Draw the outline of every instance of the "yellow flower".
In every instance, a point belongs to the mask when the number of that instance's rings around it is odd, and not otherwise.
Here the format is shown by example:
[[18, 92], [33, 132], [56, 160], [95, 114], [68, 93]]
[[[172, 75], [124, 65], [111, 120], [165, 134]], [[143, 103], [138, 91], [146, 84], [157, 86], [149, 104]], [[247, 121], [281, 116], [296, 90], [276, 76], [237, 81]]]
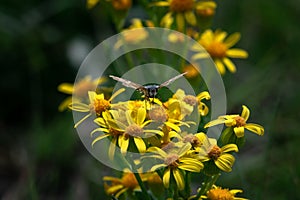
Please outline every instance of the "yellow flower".
[[[123, 30], [120, 34], [121, 34], [121, 38], [117, 41], [114, 47], [117, 49], [121, 47], [122, 45], [127, 44], [137, 44], [144, 40], [148, 37], [149, 33], [145, 30], [142, 22], [141, 19], [135, 18], [131, 20], [132, 24], [126, 29]], [[153, 26], [152, 22], [147, 20], [146, 22], [145, 22], [148, 27], [152, 27]], [[133, 31], [127, 32], [126, 30], [135, 30]]]
[[195, 0], [163, 0], [165, 1], [160, 1], [152, 3], [151, 5], [155, 6], [164, 7], [169, 7], [169, 11], [165, 14], [161, 21], [161, 24], [163, 27], [170, 28], [174, 21], [174, 17], [175, 17], [178, 31], [183, 31], [185, 27], [185, 25], [186, 21], [189, 25], [195, 26], [197, 22], [196, 17], [194, 11], [198, 4]]
[[203, 133], [199, 133], [203, 136], [198, 135], [200, 136], [198, 137], [202, 139], [201, 143], [202, 143], [201, 147], [196, 147], [196, 152], [198, 152], [199, 158], [200, 160], [205, 161], [209, 161], [209, 160], [213, 161], [216, 166], [221, 170], [226, 172], [230, 172], [234, 163], [235, 159], [232, 155], [227, 152], [229, 152], [235, 151], [233, 152], [238, 152], [238, 148], [236, 144], [228, 144], [220, 148], [217, 144], [217, 140], [213, 138], [209, 138]]
[[[97, 86], [101, 84], [107, 80], [105, 77], [97, 78], [93, 80], [91, 76], [85, 76], [84, 78], [79, 81], [74, 85], [70, 83], [61, 83], [58, 87], [58, 91], [62, 92], [63, 93], [71, 95], [73, 94], [73, 98], [78, 98], [80, 101], [88, 96], [88, 91], [94, 90], [98, 87]], [[68, 97], [59, 105], [59, 111], [62, 111], [68, 108], [69, 105], [72, 101], [72, 96]]]
[[242, 193], [244, 191], [236, 189], [231, 190], [227, 189], [224, 189], [220, 187], [218, 187], [214, 185], [207, 193], [206, 195], [202, 195], [201, 198], [201, 199], [218, 200], [246, 200], [248, 199], [237, 197], [234, 196], [238, 193]]
[[117, 90], [107, 101], [104, 97], [104, 95], [103, 93], [99, 94], [93, 91], [88, 91], [89, 100], [89, 104], [82, 102], [78, 101], [72, 102], [69, 106], [70, 109], [79, 112], [89, 112], [89, 113], [75, 124], [75, 128], [86, 119], [92, 115], [93, 114], [95, 114], [97, 116], [101, 116], [102, 112], [103, 112], [110, 109], [113, 105], [111, 102], [114, 98], [125, 90], [124, 88]]
[[173, 96], [174, 99], [177, 99], [181, 101], [185, 105], [181, 105], [181, 109], [190, 107], [190, 111], [194, 106], [197, 106], [198, 107], [198, 111], [201, 116], [205, 116], [208, 114], [209, 108], [202, 102], [200, 102], [204, 99], [209, 100], [210, 98], [210, 96], [208, 92], [206, 91], [199, 93], [196, 97], [192, 95], [186, 95], [184, 91], [180, 89], [179, 88]]
[[199, 3], [196, 8], [196, 14], [203, 17], [210, 17], [214, 15], [215, 14], [215, 10], [217, 6], [217, 4], [215, 2], [211, 1], [202, 1], [204, 2], [199, 2]]
[[[146, 150], [146, 143], [142, 138], [147, 138], [151, 136], [156, 134], [163, 135], [162, 131], [157, 130], [145, 129], [146, 125], [148, 125], [152, 120], [146, 120], [146, 109], [142, 107], [137, 110], [137, 115], [132, 115], [130, 110], [128, 110], [119, 114], [113, 111], [110, 112], [113, 113], [113, 118], [108, 117], [106, 118], [108, 126], [107, 130], [99, 129], [100, 130], [107, 132], [108, 135], [114, 136], [111, 143], [113, 143], [112, 147], [114, 147], [117, 143], [121, 150], [121, 153], [125, 154], [129, 146], [130, 141], [132, 139], [139, 152], [144, 153]], [[106, 136], [100, 136], [94, 140], [93, 144], [98, 141], [104, 138]], [[110, 147], [109, 152], [109, 156], [114, 154], [110, 151], [115, 151], [115, 149]]]
[[243, 104], [243, 109], [241, 115], [229, 115], [221, 116], [217, 119], [210, 122], [206, 124], [204, 128], [206, 128], [220, 124], [224, 123], [227, 127], [233, 127], [234, 132], [237, 137], [239, 138], [244, 137], [244, 129], [246, 129], [259, 135], [264, 135], [264, 128], [260, 125], [252, 123], [246, 123], [250, 115], [250, 112], [248, 108], [244, 105]]
[[158, 163], [152, 166], [151, 171], [155, 171], [160, 168], [164, 167], [163, 179], [163, 183], [166, 188], [169, 188], [170, 184], [171, 176], [173, 176], [175, 180], [176, 184], [180, 190], [184, 189], [185, 185], [184, 175], [182, 171], [199, 172], [203, 168], [203, 164], [195, 158], [186, 153], [191, 149], [191, 143], [185, 143], [179, 148], [168, 148], [168, 145], [162, 149], [155, 147], [151, 147], [147, 149], [147, 152], [153, 153], [153, 155], [145, 156], [145, 158], [154, 158], [160, 161]]
[[98, 4], [100, 0], [87, 0], [87, 4], [86, 5], [88, 9], [90, 9], [94, 7]]
[[[227, 67], [229, 71], [233, 73], [236, 72], [236, 68], [234, 64], [229, 58], [246, 58], [248, 57], [248, 53], [244, 50], [236, 48], [230, 48], [234, 45], [239, 41], [240, 37], [240, 33], [235, 33], [226, 38], [227, 34], [227, 33], [223, 31], [217, 30], [214, 33], [213, 31], [209, 29], [204, 32], [200, 37], [198, 41], [206, 50], [210, 55], [213, 59], [216, 65], [218, 70], [222, 75], [225, 74], [225, 66]], [[199, 46], [195, 46], [191, 48], [196, 51], [200, 51], [201, 52], [196, 54], [192, 57], [194, 60], [203, 58], [203, 51], [201, 47], [199, 50]]]
[[[114, 197], [119, 198], [120, 196], [121, 195], [126, 192], [132, 192], [136, 190], [140, 190], [140, 187], [137, 180], [136, 181], [135, 175], [131, 172], [124, 172], [122, 178], [118, 178], [109, 176], [104, 176], [103, 179], [105, 182], [106, 180], [105, 185], [104, 183], [105, 190], [108, 195], [114, 195]], [[108, 185], [106, 182], [110, 182], [112, 184]], [[146, 181], [145, 180], [142, 176], [142, 181]]]

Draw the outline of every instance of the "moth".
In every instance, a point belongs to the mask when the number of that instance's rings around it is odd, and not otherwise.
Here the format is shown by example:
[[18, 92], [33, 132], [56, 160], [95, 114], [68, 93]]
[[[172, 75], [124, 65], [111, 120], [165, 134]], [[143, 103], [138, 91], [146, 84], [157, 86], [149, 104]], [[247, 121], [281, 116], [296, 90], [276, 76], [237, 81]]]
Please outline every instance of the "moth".
[[155, 98], [155, 97], [157, 94], [159, 89], [167, 86], [173, 82], [186, 74], [188, 72], [184, 72], [184, 73], [178, 75], [166, 81], [159, 85], [160, 84], [156, 84], [146, 85], [144, 86], [137, 83], [135, 83], [129, 80], [118, 77], [111, 75], [108, 76], [115, 80], [120, 82], [126, 87], [132, 88], [144, 94], [146, 100], [150, 99], [151, 98]]

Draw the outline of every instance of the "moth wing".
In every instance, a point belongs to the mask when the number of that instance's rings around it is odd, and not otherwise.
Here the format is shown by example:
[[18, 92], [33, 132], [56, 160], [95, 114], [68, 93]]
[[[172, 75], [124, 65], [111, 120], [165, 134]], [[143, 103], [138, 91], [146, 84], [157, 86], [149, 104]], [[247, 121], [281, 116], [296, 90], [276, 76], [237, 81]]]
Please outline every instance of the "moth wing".
[[126, 79], [125, 79], [111, 75], [108, 76], [115, 80], [121, 82], [123, 86], [124, 85], [126, 87], [132, 88], [138, 90], [142, 90], [144, 87], [141, 85], [133, 82]]
[[168, 80], [161, 84], [160, 84], [159, 88], [168, 86], [170, 84], [179, 78], [185, 75], [187, 72], [185, 72], [183, 73], [178, 75]]

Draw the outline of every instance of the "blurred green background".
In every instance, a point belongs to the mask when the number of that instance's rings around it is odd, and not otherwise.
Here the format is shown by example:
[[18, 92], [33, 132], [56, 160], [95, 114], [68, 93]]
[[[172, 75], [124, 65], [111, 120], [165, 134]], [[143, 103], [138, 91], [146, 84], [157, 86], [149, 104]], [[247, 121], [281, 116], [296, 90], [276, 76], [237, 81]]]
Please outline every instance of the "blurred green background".
[[[100, 42], [115, 33], [107, 16], [100, 7], [87, 11], [84, 1], [43, 1], [31, 0], [24, 2], [13, 0], [3, 0], [0, 4], [0, 57], [1, 61], [0, 74], [1, 91], [0, 140], [0, 198], [5, 199], [104, 199], [102, 175], [114, 175], [109, 169], [98, 162], [86, 151], [73, 128], [72, 112], [59, 113], [57, 107], [66, 96], [57, 91], [57, 86], [63, 82], [73, 82], [78, 68], [88, 52]], [[235, 60], [238, 70], [236, 74], [226, 74], [224, 80], [228, 97], [228, 113], [240, 113], [242, 104], [246, 105], [252, 110], [250, 121], [262, 124], [265, 128], [265, 136], [261, 137], [247, 133], [247, 144], [238, 155], [233, 173], [222, 175], [219, 181], [221, 185], [232, 188], [241, 188], [245, 191], [241, 196], [251, 199], [270, 199], [274, 200], [293, 199], [300, 199], [300, 161], [298, 157], [300, 141], [299, 132], [299, 101], [300, 97], [298, 82], [300, 78], [300, 58], [299, 54], [300, 38], [300, 2], [295, 0], [279, 1], [265, 1], [227, 0], [218, 2], [217, 12], [213, 24], [213, 28], [220, 28], [230, 33], [241, 32], [242, 38], [237, 46], [246, 49], [250, 55], [247, 60]], [[132, 9], [130, 16], [136, 16], [136, 9]]]

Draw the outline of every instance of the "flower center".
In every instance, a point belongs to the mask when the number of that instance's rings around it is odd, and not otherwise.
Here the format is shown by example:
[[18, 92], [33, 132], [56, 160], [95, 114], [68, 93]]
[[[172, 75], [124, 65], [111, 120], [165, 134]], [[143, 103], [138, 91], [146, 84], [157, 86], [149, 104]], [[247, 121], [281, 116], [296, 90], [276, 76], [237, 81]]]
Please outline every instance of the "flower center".
[[189, 134], [185, 136], [184, 136], [183, 140], [184, 142], [188, 142], [191, 143], [193, 147], [196, 147], [201, 145], [201, 141], [194, 135], [193, 134]]
[[194, 7], [194, 0], [172, 0], [170, 4], [170, 10], [174, 12], [184, 12], [192, 10]]
[[130, 8], [132, 3], [132, 1], [130, 0], [112, 0], [112, 6], [113, 6], [115, 10], [126, 10]]
[[131, 124], [133, 125], [129, 125], [125, 130], [125, 133], [131, 136], [136, 137], [140, 137], [143, 133], [143, 129], [139, 126], [135, 124]]
[[214, 58], [222, 58], [226, 56], [227, 47], [223, 43], [214, 41], [215, 42], [213, 42], [207, 46], [206, 45], [206, 49], [210, 55]]
[[117, 136], [122, 134], [122, 132], [117, 130], [115, 130], [115, 129], [110, 127], [109, 129], [109, 133], [113, 136]]
[[186, 95], [183, 100], [183, 101], [192, 106], [194, 106], [198, 104], [198, 99], [194, 96], [190, 95]]
[[93, 103], [94, 104], [90, 104], [90, 108], [91, 112], [95, 112], [96, 114], [96, 115], [100, 116], [104, 111], [109, 109], [110, 107], [110, 102], [104, 99], [100, 99], [96, 98]]
[[234, 195], [227, 189], [216, 188], [209, 190], [207, 193], [207, 198], [211, 200], [234, 200]]
[[166, 113], [164, 108], [162, 107], [154, 107], [156, 108], [152, 108], [149, 112], [149, 118], [152, 120], [160, 122], [164, 122], [166, 121], [168, 117]]
[[165, 158], [164, 163], [165, 164], [170, 167], [178, 167], [179, 163], [179, 156], [176, 154], [170, 154]]
[[239, 127], [245, 126], [246, 124], [246, 122], [244, 118], [240, 116], [238, 116], [234, 118], [236, 122], [236, 126]]
[[219, 158], [222, 153], [222, 152], [221, 148], [216, 145], [214, 146], [213, 146], [209, 153], [208, 154], [208, 155], [211, 159], [216, 160]]
[[138, 183], [133, 173], [127, 173], [123, 175], [122, 179], [122, 183], [125, 187], [133, 190], [134, 189], [138, 186]]

